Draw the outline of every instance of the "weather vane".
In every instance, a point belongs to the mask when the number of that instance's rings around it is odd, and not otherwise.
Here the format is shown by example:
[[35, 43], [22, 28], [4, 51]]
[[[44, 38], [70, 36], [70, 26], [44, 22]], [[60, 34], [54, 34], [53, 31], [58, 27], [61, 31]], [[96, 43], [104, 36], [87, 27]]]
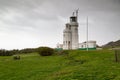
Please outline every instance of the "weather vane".
[[79, 7], [76, 11], [76, 15], [78, 18], [78, 15]]
[[79, 8], [72, 13], [73, 17], [74, 16], [76, 12], [76, 16], [78, 17], [78, 14]]

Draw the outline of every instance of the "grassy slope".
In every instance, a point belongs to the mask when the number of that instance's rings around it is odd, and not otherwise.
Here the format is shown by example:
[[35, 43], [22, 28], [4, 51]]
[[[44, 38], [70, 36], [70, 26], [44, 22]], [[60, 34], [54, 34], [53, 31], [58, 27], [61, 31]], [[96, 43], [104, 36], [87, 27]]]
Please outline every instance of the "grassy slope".
[[35, 53], [31, 54], [21, 55], [22, 60], [13, 60], [12, 57], [0, 57], [0, 80], [120, 80], [120, 63], [115, 63], [114, 60], [114, 53], [113, 51], [109, 51], [105, 50], [107, 51], [87, 51], [89, 52], [83, 51], [70, 51], [70, 53], [69, 55], [59, 56], [54, 56], [42, 57]]

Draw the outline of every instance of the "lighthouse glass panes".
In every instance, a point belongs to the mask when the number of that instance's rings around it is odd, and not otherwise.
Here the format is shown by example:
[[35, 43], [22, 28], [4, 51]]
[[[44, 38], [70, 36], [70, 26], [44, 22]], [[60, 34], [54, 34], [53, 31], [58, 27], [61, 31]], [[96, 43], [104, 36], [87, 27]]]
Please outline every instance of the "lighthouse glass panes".
[[72, 17], [70, 17], [70, 22], [76, 22], [78, 20], [76, 18], [78, 17], [74, 16]]

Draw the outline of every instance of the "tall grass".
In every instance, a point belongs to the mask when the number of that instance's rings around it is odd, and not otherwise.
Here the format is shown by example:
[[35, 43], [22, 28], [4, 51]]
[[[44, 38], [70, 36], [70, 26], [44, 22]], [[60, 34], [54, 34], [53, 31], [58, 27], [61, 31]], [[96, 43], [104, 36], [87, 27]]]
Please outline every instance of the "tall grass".
[[0, 80], [120, 80], [120, 63], [116, 63], [114, 60], [114, 51], [110, 50], [92, 51], [83, 51], [76, 50], [72, 51], [68, 51], [69, 53], [70, 54], [59, 56], [61, 55], [47, 56], [41, 56], [36, 53], [28, 54], [23, 54], [19, 56], [21, 56], [21, 60], [13, 60], [13, 57], [11, 56], [4, 57], [0, 57]]

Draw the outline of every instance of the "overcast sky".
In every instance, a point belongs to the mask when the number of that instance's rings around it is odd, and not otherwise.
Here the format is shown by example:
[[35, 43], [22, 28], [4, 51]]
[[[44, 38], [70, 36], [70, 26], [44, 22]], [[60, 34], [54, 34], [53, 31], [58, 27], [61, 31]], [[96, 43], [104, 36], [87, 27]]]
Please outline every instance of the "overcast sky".
[[0, 48], [3, 49], [16, 49], [31, 48], [35, 48], [41, 46], [43, 46], [56, 47], [57, 42], [62, 43], [63, 39], [63, 30], [65, 27], [65, 23], [69, 23], [69, 18], [72, 14], [73, 11], [79, 8], [79, 35], [79, 42], [84, 42], [86, 39], [86, 18], [88, 15], [89, 21], [89, 40], [96, 40], [98, 45], [102, 45], [105, 44], [110, 41], [115, 41], [120, 39], [120, 0], [0, 0]]

